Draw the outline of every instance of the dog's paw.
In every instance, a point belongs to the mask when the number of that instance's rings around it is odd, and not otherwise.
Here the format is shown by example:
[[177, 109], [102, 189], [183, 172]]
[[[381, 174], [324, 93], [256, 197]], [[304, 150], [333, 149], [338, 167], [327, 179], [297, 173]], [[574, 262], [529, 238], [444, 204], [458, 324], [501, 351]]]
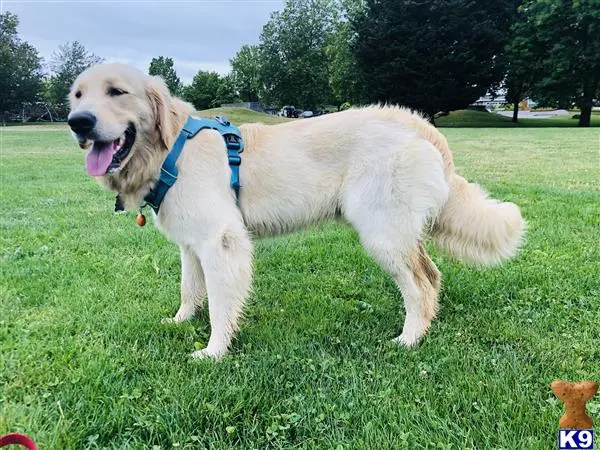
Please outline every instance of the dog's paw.
[[408, 315], [405, 322], [402, 332], [399, 336], [394, 339], [395, 342], [405, 347], [415, 347], [426, 334], [432, 322], [419, 317]]
[[176, 324], [181, 322], [179, 319], [178, 321], [176, 317], [167, 317], [162, 319], [161, 319], [160, 323], [163, 324]]
[[417, 335], [413, 333], [407, 334], [403, 332], [402, 334], [397, 337], [393, 339], [393, 342], [408, 348], [417, 346], [420, 340], [421, 336]]
[[184, 312], [178, 311], [176, 315], [173, 317], [162, 318], [161, 322], [163, 324], [178, 324], [188, 320], [192, 319], [194, 315], [193, 312], [189, 312], [185, 311]]
[[204, 349], [195, 351], [189, 356], [194, 359], [218, 359], [222, 356], [223, 356], [225, 352], [219, 352], [211, 351], [207, 348]]

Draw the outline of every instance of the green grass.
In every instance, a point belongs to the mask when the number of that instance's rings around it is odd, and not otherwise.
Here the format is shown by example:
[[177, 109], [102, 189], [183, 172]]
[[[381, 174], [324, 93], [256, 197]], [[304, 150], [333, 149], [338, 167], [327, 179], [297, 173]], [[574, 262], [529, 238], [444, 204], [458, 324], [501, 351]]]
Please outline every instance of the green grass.
[[[502, 116], [498, 114], [472, 110], [459, 110], [457, 111], [452, 111], [449, 115], [440, 117], [436, 119], [436, 125], [440, 127], [458, 127], [462, 128], [466, 127], [485, 128], [489, 127], [494, 128], [521, 128], [540, 127], [544, 128], [553, 127], [578, 127], [578, 120], [572, 117], [579, 112], [574, 112], [567, 116], [558, 116], [544, 119], [526, 118], [519, 118], [517, 124], [512, 123], [511, 118]], [[593, 112], [591, 120], [591, 127], [600, 127], [600, 114]]]
[[[244, 448], [402, 449], [431, 448], [555, 449], [557, 424], [563, 409], [548, 388], [554, 378], [574, 380], [598, 379], [600, 368], [600, 193], [598, 181], [598, 131], [590, 129], [445, 129], [461, 174], [486, 186], [495, 197], [518, 202], [530, 225], [527, 241], [519, 257], [503, 266], [485, 270], [468, 267], [434, 251], [432, 256], [445, 276], [439, 317], [421, 346], [407, 351], [389, 342], [400, 330], [404, 315], [400, 296], [391, 280], [364, 254], [352, 229], [330, 222], [293, 235], [257, 241], [254, 291], [231, 354], [218, 362], [189, 360], [188, 356], [195, 346], [205, 346], [209, 331], [207, 314], [180, 326], [160, 325], [160, 319], [173, 314], [179, 305], [179, 261], [177, 249], [151, 225], [138, 229], [132, 216], [112, 215], [113, 195], [101, 190], [83, 171], [83, 156], [63, 126], [0, 128], [2, 149], [1, 173], [0, 434], [17, 430], [34, 436], [41, 449]], [[600, 420], [600, 402], [596, 398], [587, 408]]]
[[254, 122], [260, 122], [268, 125], [281, 123], [292, 120], [277, 116], [261, 113], [245, 108], [228, 108], [216, 108], [199, 111], [198, 114], [203, 117], [211, 117], [219, 115], [225, 116], [233, 123], [240, 124]]
[[[520, 118], [517, 124], [512, 123], [510, 118], [497, 114], [471, 110], [452, 111], [449, 115], [436, 118], [436, 125], [443, 128], [494, 128], [551, 127], [577, 127], [578, 120], [573, 118], [574, 113], [568, 116], [559, 116], [547, 119], [530, 119]], [[225, 107], [226, 108], [216, 108], [199, 111], [196, 114], [206, 117], [212, 117], [218, 115], [226, 116], [233, 123], [261, 122], [269, 125], [294, 120], [257, 112], [249, 109]], [[11, 124], [11, 126], [21, 126], [52, 127], [62, 124], [46, 123], [25, 124], [19, 123]], [[600, 112], [594, 110], [591, 121], [592, 127], [600, 127]]]
[[[513, 124], [510, 118], [502, 116], [498, 114], [482, 112], [473, 110], [460, 110], [451, 112], [448, 116], [444, 116], [436, 119], [436, 125], [444, 128], [453, 127], [485, 128], [490, 127], [494, 128], [539, 127], [577, 127], [578, 120], [571, 118], [576, 112], [568, 116], [561, 116], [545, 119], [530, 119], [520, 118], [518, 124]], [[200, 111], [197, 113], [203, 116], [210, 117], [217, 115], [226, 115], [233, 123], [261, 122], [267, 124], [275, 124], [291, 120], [280, 117], [259, 113], [248, 109], [240, 108], [216, 108]], [[592, 127], [600, 127], [600, 113], [592, 115]]]

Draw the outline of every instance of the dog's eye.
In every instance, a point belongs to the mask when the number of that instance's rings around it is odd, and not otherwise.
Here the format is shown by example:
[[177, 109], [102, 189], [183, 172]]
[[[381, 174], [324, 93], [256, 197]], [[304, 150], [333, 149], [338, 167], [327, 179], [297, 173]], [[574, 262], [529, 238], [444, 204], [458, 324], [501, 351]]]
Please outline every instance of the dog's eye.
[[79, 99], [80, 97], [81, 99], [82, 93], [82, 92], [78, 90], [75, 94], [75, 97]]
[[127, 93], [127, 92], [121, 89], [113, 87], [110, 87], [108, 90], [108, 95], [113, 96], [119, 96]]

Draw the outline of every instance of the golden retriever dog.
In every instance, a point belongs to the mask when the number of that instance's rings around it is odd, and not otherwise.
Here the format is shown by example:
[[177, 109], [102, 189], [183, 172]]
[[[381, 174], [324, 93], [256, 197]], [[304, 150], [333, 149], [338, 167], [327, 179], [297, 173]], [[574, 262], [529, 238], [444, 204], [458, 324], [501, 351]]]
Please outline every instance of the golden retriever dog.
[[[252, 124], [240, 126], [245, 145], [240, 171], [242, 186], [239, 205], [230, 184], [230, 173], [224, 140], [217, 131], [205, 130], [188, 140], [177, 162], [179, 175], [154, 219], [157, 227], [181, 249], [181, 305], [171, 322], [180, 322], [192, 317], [208, 298], [211, 333], [206, 349], [194, 352], [193, 357], [219, 357], [227, 352], [251, 287], [253, 250], [251, 237], [292, 231], [327, 218], [340, 218], [355, 228], [366, 251], [390, 274], [402, 294], [406, 313], [402, 333], [395, 339], [405, 346], [414, 346], [427, 331], [438, 310], [440, 274], [421, 241], [428, 237], [441, 249], [459, 259], [485, 265], [493, 265], [515, 255], [526, 225], [516, 204], [489, 199], [485, 191], [456, 174], [446, 138], [418, 114], [399, 107], [373, 106], [275, 125]], [[128, 209], [137, 209], [157, 180], [163, 162], [193, 107], [170, 94], [163, 81], [123, 64], [102, 64], [89, 68], [76, 79], [69, 95], [71, 110], [68, 120], [75, 138], [86, 151], [86, 171], [106, 187], [118, 193]]]

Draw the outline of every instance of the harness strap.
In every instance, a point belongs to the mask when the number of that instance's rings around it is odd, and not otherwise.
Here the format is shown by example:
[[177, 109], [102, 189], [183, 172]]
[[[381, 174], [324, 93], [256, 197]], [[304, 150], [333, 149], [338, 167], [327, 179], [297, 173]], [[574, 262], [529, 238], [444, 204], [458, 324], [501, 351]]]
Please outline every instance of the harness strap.
[[224, 139], [227, 149], [228, 162], [231, 170], [230, 186], [234, 190], [239, 207], [240, 182], [239, 169], [241, 162], [240, 154], [244, 151], [243, 139], [238, 128], [233, 125], [224, 117], [217, 116], [213, 119], [198, 118], [189, 116], [165, 160], [161, 168], [159, 179], [155, 185], [145, 197], [143, 206], [150, 205], [157, 215], [164, 197], [176, 180], [178, 175], [178, 170], [175, 164], [181, 153], [187, 140], [192, 138], [203, 129], [213, 129], [219, 132]]

